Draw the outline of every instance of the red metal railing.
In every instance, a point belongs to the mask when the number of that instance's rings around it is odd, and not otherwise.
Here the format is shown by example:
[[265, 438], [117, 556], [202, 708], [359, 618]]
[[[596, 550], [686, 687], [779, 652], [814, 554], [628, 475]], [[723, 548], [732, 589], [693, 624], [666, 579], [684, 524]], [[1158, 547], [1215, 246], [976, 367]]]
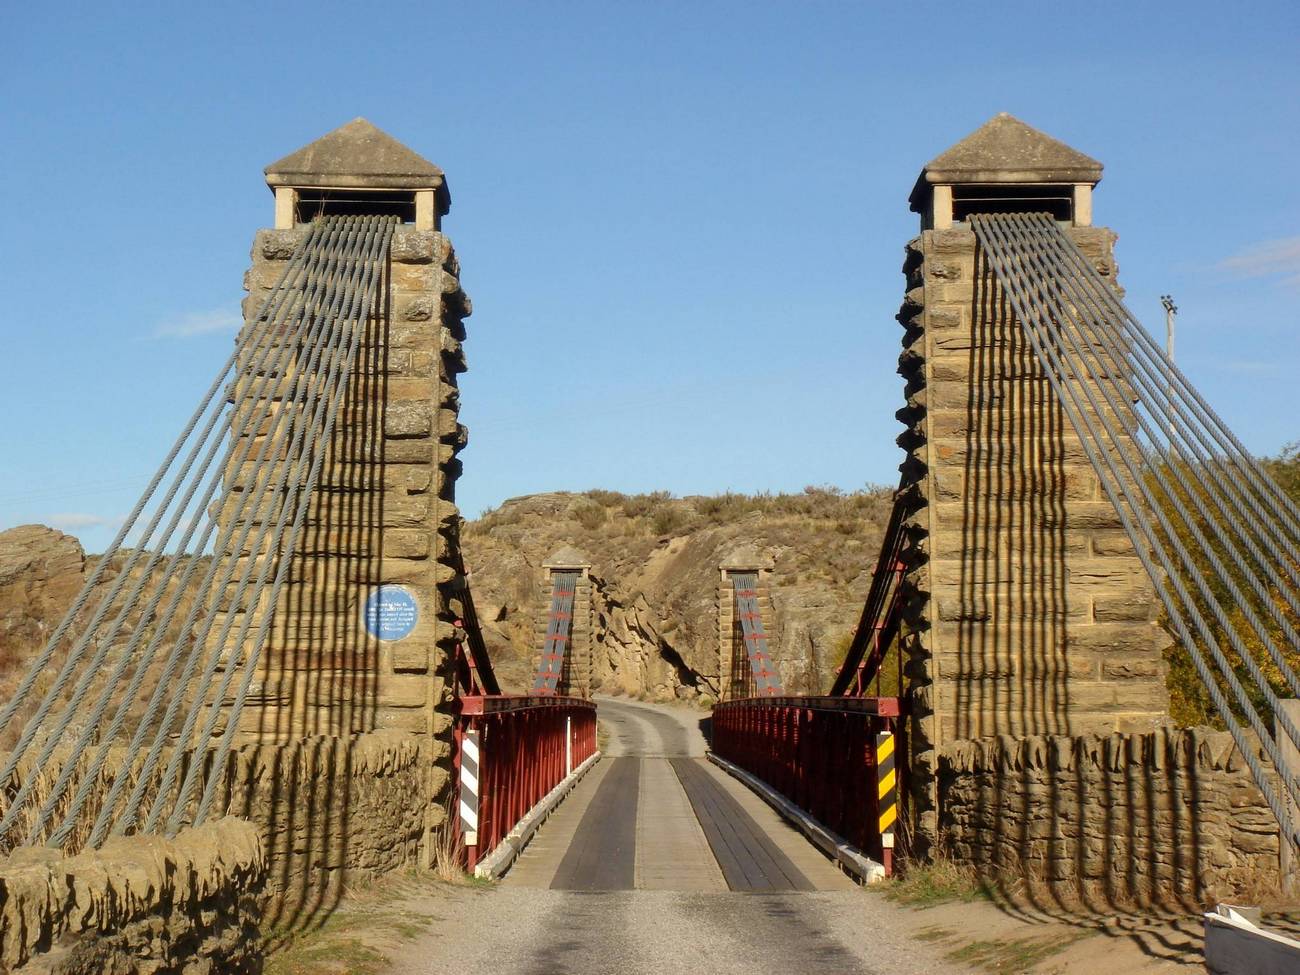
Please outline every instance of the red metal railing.
[[494, 848], [535, 805], [596, 750], [596, 704], [586, 699], [552, 696], [473, 695], [460, 697], [461, 713], [455, 731], [458, 783], [457, 822], [469, 869]]
[[[903, 730], [898, 699], [829, 696], [738, 699], [717, 704], [712, 712], [712, 746], [714, 753], [759, 778], [832, 831], [892, 871], [893, 816], [899, 811], [880, 796], [906, 797], [906, 790], [896, 784], [892, 793], [882, 792], [882, 778], [887, 777], [891, 752], [895, 771], [888, 783], [901, 783], [905, 775]], [[878, 769], [877, 754], [885, 755], [885, 764]], [[882, 813], [888, 824], [882, 835]]]

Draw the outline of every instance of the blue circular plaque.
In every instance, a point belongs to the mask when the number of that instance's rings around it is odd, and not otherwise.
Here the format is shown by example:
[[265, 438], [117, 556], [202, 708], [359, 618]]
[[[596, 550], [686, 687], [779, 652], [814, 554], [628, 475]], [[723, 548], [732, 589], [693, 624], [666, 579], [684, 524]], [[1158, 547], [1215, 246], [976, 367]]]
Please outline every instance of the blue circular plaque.
[[363, 612], [363, 622], [367, 632], [372, 636], [385, 641], [401, 640], [410, 635], [418, 621], [419, 613], [418, 604], [413, 593], [406, 586], [394, 585], [383, 585], [372, 591], [365, 604]]

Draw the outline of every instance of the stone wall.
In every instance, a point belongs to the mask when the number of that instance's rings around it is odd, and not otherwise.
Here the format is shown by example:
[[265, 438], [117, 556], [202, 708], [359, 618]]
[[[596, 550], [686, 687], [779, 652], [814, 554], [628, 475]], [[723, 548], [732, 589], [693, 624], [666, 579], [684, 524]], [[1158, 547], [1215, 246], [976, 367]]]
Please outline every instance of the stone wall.
[[111, 839], [102, 849], [65, 859], [59, 852], [42, 848], [20, 850], [0, 863], [0, 967], [5, 971], [75, 975], [147, 972], [154, 974], [260, 971], [261, 943], [258, 933], [267, 867], [253, 826], [228, 818], [180, 832], [175, 839], [136, 836]]
[[[934, 834], [934, 774], [938, 751], [950, 742], [1000, 735], [1079, 734], [1149, 731], [1168, 714], [1162, 652], [1170, 640], [1157, 623], [1159, 604], [1154, 589], [1063, 412], [970, 229], [926, 230], [906, 248], [907, 294], [898, 318], [905, 330], [899, 370], [906, 380], [907, 405], [898, 415], [907, 428], [898, 441], [909, 454], [902, 468], [903, 501], [911, 507], [904, 561], [906, 682], [913, 718], [910, 734], [914, 808], [921, 837]], [[1113, 233], [1103, 228], [1073, 227], [1067, 231], [1103, 275], [1114, 281]]]
[[286, 743], [249, 743], [232, 752], [215, 806], [226, 817], [199, 828], [184, 830], [173, 842], [141, 835], [112, 840], [100, 850], [66, 858], [58, 851], [24, 848], [0, 865], [0, 962], [13, 967], [33, 953], [41, 956], [28, 971], [135, 971], [121, 959], [140, 959], [163, 966], [157, 971], [190, 971], [184, 965], [211, 957], [221, 971], [237, 971], [257, 950], [262, 938], [315, 926], [329, 915], [347, 888], [429, 862], [431, 852], [426, 837], [427, 795], [444, 793], [451, 773], [431, 761], [437, 743], [397, 731], [382, 731], [349, 737], [317, 736]]
[[1279, 835], [1274, 819], [1228, 733], [1199, 728], [1141, 734], [1009, 737], [946, 744], [939, 759], [940, 827], [950, 856], [973, 867], [988, 881], [1045, 890], [1066, 901], [1102, 910], [1111, 905], [1176, 900], [1187, 906], [1275, 888], [1279, 878]]
[[426, 796], [444, 792], [450, 775], [448, 769], [431, 765], [435, 744], [400, 732], [386, 731], [346, 738], [319, 736], [294, 742], [246, 745], [231, 756], [224, 799], [228, 813], [252, 822], [265, 850], [268, 929], [300, 927], [327, 913], [347, 886], [362, 883], [393, 871], [426, 863]]

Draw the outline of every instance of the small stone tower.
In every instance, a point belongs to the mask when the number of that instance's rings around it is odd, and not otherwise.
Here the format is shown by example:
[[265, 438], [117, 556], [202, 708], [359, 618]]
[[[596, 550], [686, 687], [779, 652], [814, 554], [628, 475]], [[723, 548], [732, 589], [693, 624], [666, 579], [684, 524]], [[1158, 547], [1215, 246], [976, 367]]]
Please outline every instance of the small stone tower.
[[361, 338], [357, 360], [324, 458], [305, 524], [280, 597], [257, 686], [241, 717], [241, 732], [253, 740], [286, 740], [314, 734], [343, 735], [389, 728], [429, 739], [435, 763], [448, 754], [450, 679], [458, 607], [458, 519], [454, 489], [467, 432], [458, 422], [457, 374], [465, 371], [463, 319], [471, 313], [451, 244], [437, 228], [450, 203], [442, 171], [363, 119], [356, 119], [266, 168], [266, 179], [275, 194], [275, 228], [257, 232], [246, 278], [245, 319], [251, 322], [315, 217], [336, 215], [385, 214], [398, 218], [376, 310]]
[[770, 553], [760, 551], [752, 545], [743, 545], [726, 556], [719, 565], [718, 614], [719, 632], [719, 695], [721, 700], [732, 700], [757, 696], [759, 692], [749, 659], [749, 652], [737, 613], [736, 577], [753, 576], [757, 583], [755, 599], [764, 631], [770, 638], [774, 631], [774, 614], [771, 593], [772, 575], [776, 562]]
[[[536, 644], [545, 648], [557, 576], [574, 576], [573, 601], [558, 689], [561, 695], [587, 698], [591, 697], [592, 671], [592, 585], [590, 574], [592, 563], [585, 555], [573, 547], [565, 545], [543, 563], [544, 576], [540, 588], [540, 611], [536, 632]], [[540, 673], [541, 664], [539, 652], [534, 672]]]
[[1114, 232], [1092, 226], [1092, 189], [1101, 180], [1102, 164], [1003, 113], [926, 165], [910, 197], [911, 207], [921, 215], [921, 234], [906, 246], [907, 293], [898, 318], [905, 330], [899, 368], [906, 381], [903, 486], [910, 512], [905, 584], [907, 685], [913, 716], [910, 747], [918, 826], [923, 834], [934, 826], [934, 771], [937, 752], [955, 740], [1004, 735], [1103, 733], [1148, 730], [1165, 718], [1168, 704], [1161, 653], [1169, 640], [1157, 623], [1158, 598], [1000, 289], [966, 219], [976, 213], [1047, 212], [1057, 219], [1102, 274], [1115, 280]]

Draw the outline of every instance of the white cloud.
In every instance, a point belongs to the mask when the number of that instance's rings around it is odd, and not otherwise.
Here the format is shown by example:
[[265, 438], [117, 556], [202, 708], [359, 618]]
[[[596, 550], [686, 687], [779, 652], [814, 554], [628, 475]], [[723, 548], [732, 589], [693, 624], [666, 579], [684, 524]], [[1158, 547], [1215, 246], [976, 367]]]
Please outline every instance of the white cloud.
[[1279, 277], [1285, 285], [1300, 288], [1300, 235], [1260, 243], [1247, 248], [1219, 262], [1217, 268], [1243, 278]]
[[226, 308], [203, 312], [193, 312], [182, 315], [157, 327], [151, 335], [156, 338], [186, 338], [220, 332], [234, 333], [243, 325], [243, 317], [237, 306], [235, 309]]
[[124, 516], [107, 517], [93, 514], [76, 512], [67, 512], [48, 515], [44, 520], [49, 525], [58, 529], [72, 531], [100, 527], [119, 527], [124, 520]]

